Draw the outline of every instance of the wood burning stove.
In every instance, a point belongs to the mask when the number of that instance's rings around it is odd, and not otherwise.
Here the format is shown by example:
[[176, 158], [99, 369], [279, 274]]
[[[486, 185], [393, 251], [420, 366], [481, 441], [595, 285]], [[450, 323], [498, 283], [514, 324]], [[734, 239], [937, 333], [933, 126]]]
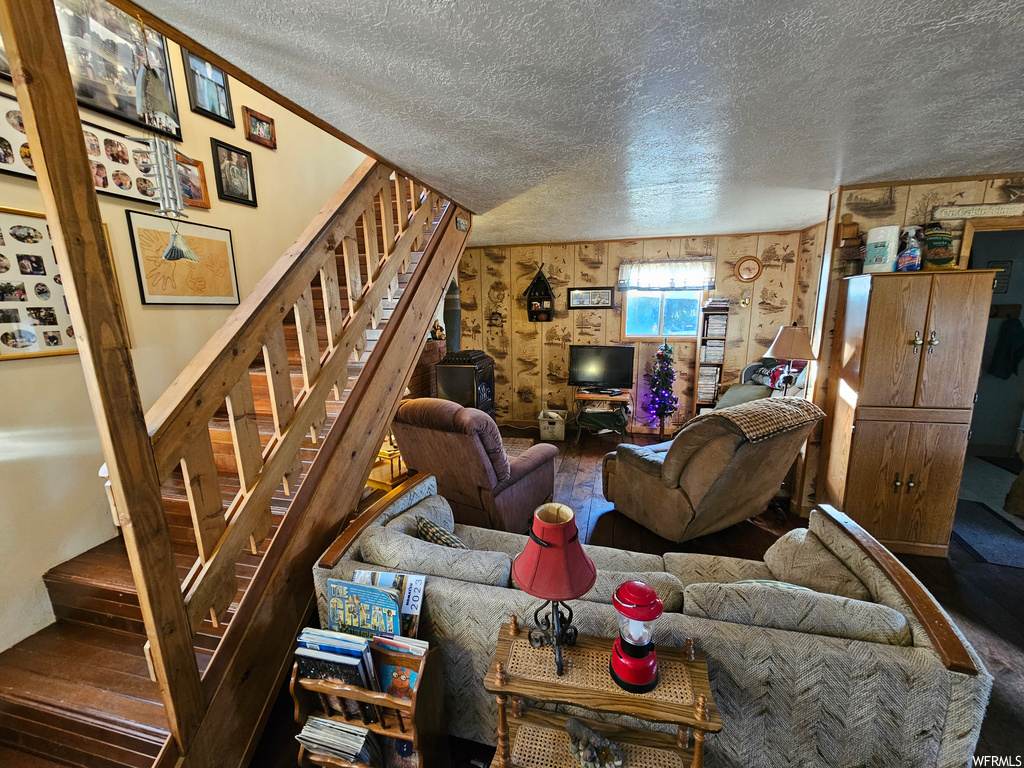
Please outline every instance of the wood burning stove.
[[450, 352], [436, 365], [437, 389], [438, 397], [481, 410], [494, 418], [494, 374], [493, 359], [482, 350], [459, 350]]

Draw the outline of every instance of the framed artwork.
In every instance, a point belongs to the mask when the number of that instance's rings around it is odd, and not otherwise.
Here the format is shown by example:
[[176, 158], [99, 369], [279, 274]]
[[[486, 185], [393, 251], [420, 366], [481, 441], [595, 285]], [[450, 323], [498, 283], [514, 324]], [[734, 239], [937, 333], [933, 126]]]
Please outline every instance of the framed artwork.
[[600, 287], [596, 288], [568, 288], [568, 309], [593, 309], [610, 308], [613, 304], [613, 287]]
[[176, 161], [182, 193], [182, 198], [186, 205], [200, 208], [209, 209], [211, 205], [203, 163], [197, 160], [190, 159], [176, 152]]
[[[153, 30], [145, 27], [135, 18], [104, 0], [55, 0], [55, 6], [69, 68], [78, 103], [84, 107], [180, 140], [179, 118], [165, 37]], [[175, 124], [160, 116], [149, 118], [141, 117], [136, 110], [136, 81], [140, 65], [144, 60], [155, 70], [169, 93], [173, 114], [168, 115]], [[5, 50], [0, 42], [0, 75], [10, 80], [10, 70]]]
[[0, 206], [0, 360], [73, 354], [78, 352], [66, 297], [44, 214]]
[[228, 76], [223, 71], [186, 49], [181, 49], [186, 77], [186, 84], [192, 111], [232, 127], [235, 125], [229, 87]]
[[257, 202], [251, 153], [223, 142], [211, 137], [211, 143], [217, 190], [220, 199], [256, 207]]
[[[126, 212], [142, 302], [146, 304], [201, 305], [238, 305], [239, 299], [231, 234], [227, 229], [171, 220], [163, 217], [130, 210]], [[163, 258], [174, 232], [184, 239], [197, 260], [193, 261], [186, 258], [170, 260]]]
[[273, 119], [246, 106], [242, 106], [246, 139], [253, 142], [267, 147], [271, 149], [277, 149], [276, 130], [275, 123]]
[[[82, 122], [83, 135], [96, 189], [100, 193], [156, 205], [154, 184], [147, 175], [152, 170], [146, 145], [118, 133], [87, 122]], [[17, 101], [6, 94], [0, 92], [0, 112], [4, 119], [0, 120], [0, 172], [35, 178], [36, 173], [24, 129], [22, 117]]]

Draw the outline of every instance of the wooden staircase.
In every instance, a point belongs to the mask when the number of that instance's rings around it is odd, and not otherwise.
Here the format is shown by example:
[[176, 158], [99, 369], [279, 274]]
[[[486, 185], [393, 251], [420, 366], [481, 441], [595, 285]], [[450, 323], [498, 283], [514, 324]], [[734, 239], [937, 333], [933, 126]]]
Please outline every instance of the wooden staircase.
[[[128, 510], [113, 508], [129, 534], [104, 543], [48, 571], [44, 580], [58, 621], [0, 655], [0, 767], [62, 765], [101, 768], [186, 765], [244, 765], [285, 666], [296, 630], [309, 611], [312, 589], [308, 568], [358, 501], [383, 436], [426, 339], [428, 327], [464, 246], [469, 215], [441, 196], [374, 160], [364, 163], [146, 416], [159, 478], [167, 540], [190, 627], [178, 627], [142, 596], [152, 592], [137, 585], [152, 580]], [[184, 659], [163, 641], [176, 630], [191, 632], [192, 658]], [[195, 676], [199, 694], [183, 702], [181, 678]]]

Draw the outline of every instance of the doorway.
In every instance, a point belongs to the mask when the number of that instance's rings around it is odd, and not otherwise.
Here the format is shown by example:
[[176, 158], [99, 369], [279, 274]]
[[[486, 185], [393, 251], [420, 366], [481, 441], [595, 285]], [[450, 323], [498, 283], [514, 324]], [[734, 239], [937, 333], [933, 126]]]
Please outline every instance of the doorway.
[[1022, 471], [1021, 449], [1024, 445], [1024, 358], [1024, 316], [1024, 229], [974, 230], [970, 243], [969, 269], [998, 269], [986, 336], [968, 447], [959, 498], [982, 503], [1024, 532], [1024, 518], [1009, 513], [1005, 508], [1006, 496], [1013, 482]]

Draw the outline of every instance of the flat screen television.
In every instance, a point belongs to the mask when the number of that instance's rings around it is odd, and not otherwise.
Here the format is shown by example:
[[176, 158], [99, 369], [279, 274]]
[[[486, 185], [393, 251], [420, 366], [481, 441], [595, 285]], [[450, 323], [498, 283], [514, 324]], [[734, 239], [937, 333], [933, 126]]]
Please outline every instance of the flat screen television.
[[607, 390], [630, 389], [634, 386], [634, 346], [595, 346], [571, 345], [569, 357], [569, 384], [589, 390], [607, 392]]

